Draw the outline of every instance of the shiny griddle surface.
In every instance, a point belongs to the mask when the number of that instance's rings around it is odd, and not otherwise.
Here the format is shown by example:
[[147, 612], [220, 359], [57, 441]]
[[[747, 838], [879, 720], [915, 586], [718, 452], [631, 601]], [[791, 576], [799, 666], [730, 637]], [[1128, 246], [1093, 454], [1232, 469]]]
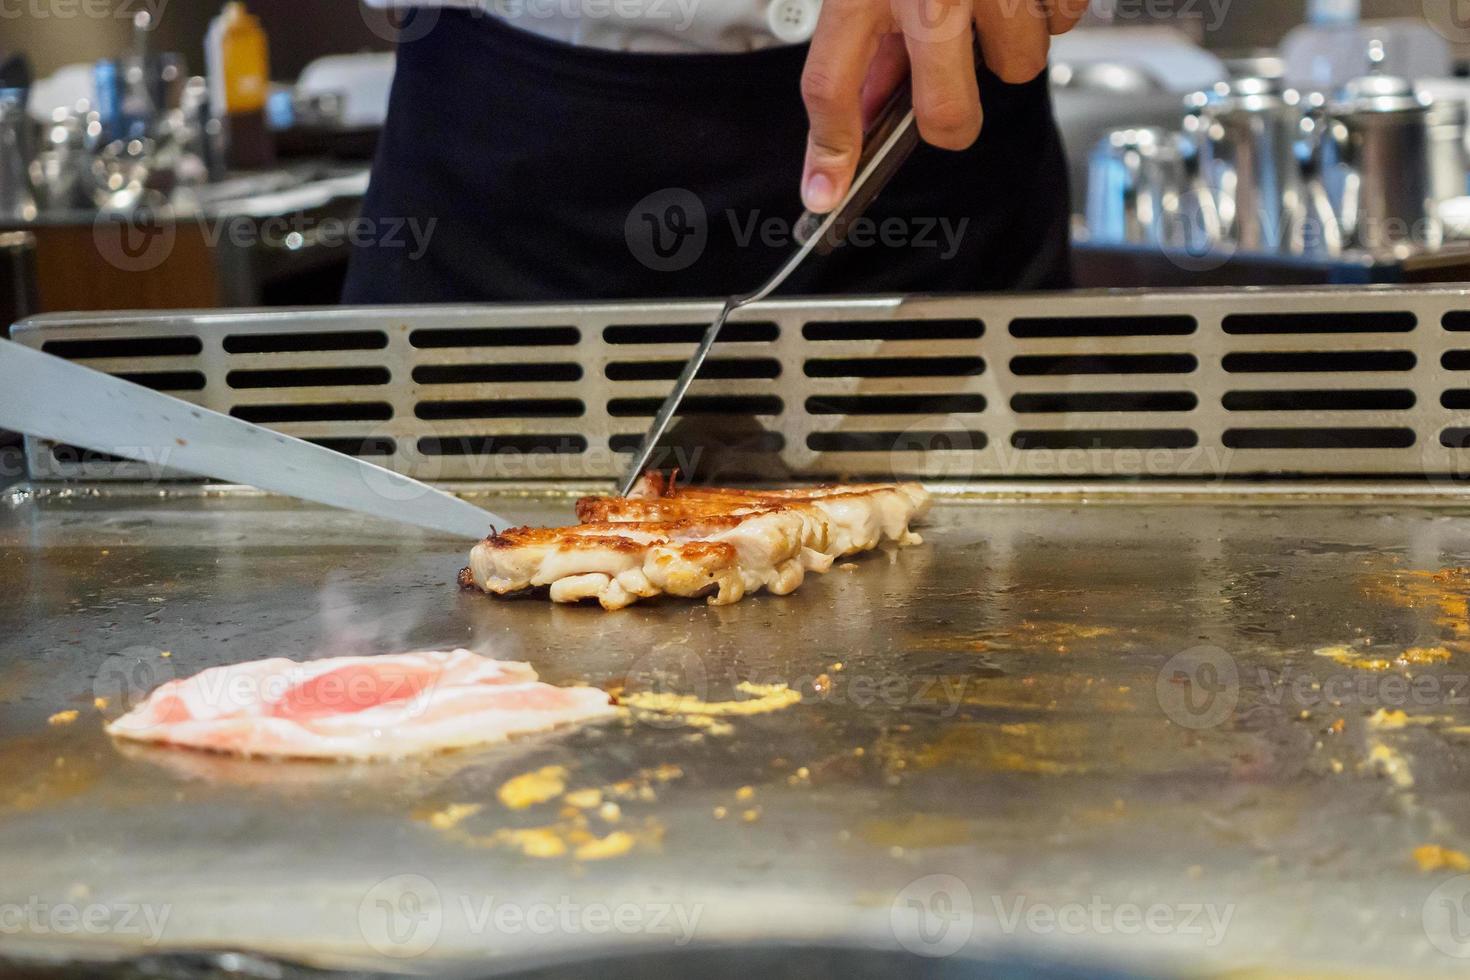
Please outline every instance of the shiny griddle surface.
[[[922, 547], [861, 558], [783, 599], [763, 595], [723, 609], [672, 601], [612, 613], [458, 592], [462, 544], [290, 502], [228, 494], [206, 497], [43, 497], [0, 513], [0, 907], [107, 907], [101, 933], [24, 925], [0, 933], [5, 954], [144, 950], [149, 930], [121, 914], [168, 911], [157, 949], [244, 948], [311, 962], [425, 966], [469, 957], [517, 961], [596, 947], [671, 947], [693, 918], [696, 943], [778, 938], [948, 950], [957, 935], [972, 949], [1040, 952], [1153, 969], [1298, 963], [1337, 968], [1460, 969], [1467, 963], [1437, 949], [1423, 923], [1457, 911], [1458, 870], [1420, 871], [1413, 852], [1425, 843], [1470, 850], [1467, 576], [1430, 574], [1470, 563], [1470, 509], [1407, 501], [949, 502], [936, 507]], [[458, 645], [532, 662], [548, 681], [691, 694], [712, 702], [749, 699], [736, 685], [788, 683], [804, 700], [780, 710], [695, 726], [655, 715], [414, 762], [345, 766], [235, 761], [173, 750], [119, 750], [103, 734], [94, 700], [220, 664], [266, 657]], [[595, 787], [620, 804], [618, 821], [562, 798], [511, 810], [497, 795], [508, 779], [544, 766], [565, 767], [567, 790]], [[1449, 659], [1377, 669], [1313, 650], [1371, 639], [1373, 655], [1447, 646]], [[633, 844], [599, 860], [526, 854], [569, 846], [622, 829]], [[484, 501], [555, 522], [571, 517], [568, 499]], [[1401, 728], [1369, 721], [1379, 706], [1407, 710]], [[1390, 678], [1413, 677], [1427, 694], [1404, 694]], [[80, 711], [72, 725], [47, 724], [62, 709]], [[1153, 926], [1128, 917], [1157, 905]]]

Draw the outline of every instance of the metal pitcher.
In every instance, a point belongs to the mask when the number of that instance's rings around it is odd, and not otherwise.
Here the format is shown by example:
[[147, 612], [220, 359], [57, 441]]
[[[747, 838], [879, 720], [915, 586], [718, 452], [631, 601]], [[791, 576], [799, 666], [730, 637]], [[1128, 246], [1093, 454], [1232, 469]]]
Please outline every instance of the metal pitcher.
[[0, 89], [0, 220], [29, 221], [36, 217], [37, 207], [32, 168], [35, 157], [33, 125], [27, 111], [26, 91], [22, 89]]
[[1174, 249], [1204, 250], [1219, 239], [1220, 227], [1212, 207], [1202, 201], [1193, 178], [1189, 148], [1180, 134], [1160, 128], [1115, 130], [1098, 142], [1089, 159], [1087, 206], [1087, 224], [1090, 241], [1117, 244], [1145, 244]]
[[1429, 95], [1417, 93], [1410, 81], [1376, 73], [1353, 81], [1327, 109], [1326, 126], [1320, 146], [1322, 174], [1349, 245], [1383, 255], [1401, 256], [1443, 246], [1444, 227], [1437, 213], [1438, 202], [1454, 180], [1455, 164], [1436, 166], [1435, 103]]
[[1245, 78], [1219, 84], [1213, 91], [1192, 97], [1189, 107], [1199, 122], [1191, 128], [1198, 142], [1200, 174], [1214, 199], [1226, 238], [1244, 251], [1268, 253], [1301, 253], [1310, 211], [1298, 150], [1302, 136], [1302, 100], [1296, 91], [1284, 88], [1279, 79]]

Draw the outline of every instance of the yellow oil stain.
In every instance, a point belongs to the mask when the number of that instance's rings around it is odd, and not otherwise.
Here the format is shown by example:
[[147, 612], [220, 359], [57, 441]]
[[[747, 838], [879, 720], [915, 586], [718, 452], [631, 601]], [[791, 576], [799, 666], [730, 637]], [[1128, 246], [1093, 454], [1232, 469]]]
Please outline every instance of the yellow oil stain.
[[677, 719], [687, 726], [693, 728], [711, 736], [722, 737], [734, 734], [734, 725], [709, 715], [683, 715]]
[[551, 765], [514, 777], [498, 788], [497, 796], [503, 805], [512, 810], [524, 809], [553, 799], [565, 793], [567, 772], [564, 766]]
[[109, 706], [109, 698], [99, 696], [94, 698], [93, 703], [94, 708], [99, 711], [105, 711]]
[[607, 836], [582, 843], [575, 848], [573, 855], [576, 859], [584, 861], [603, 860], [624, 855], [633, 849], [637, 839], [631, 834], [624, 831], [615, 831]]
[[883, 848], [900, 847], [908, 849], [922, 849], [967, 844], [971, 839], [970, 822], [956, 817], [927, 814], [915, 814], [903, 819], [878, 819], [867, 821], [858, 828], [858, 836], [867, 843]]
[[1470, 872], [1470, 857], [1460, 851], [1438, 845], [1426, 845], [1414, 848], [1413, 857], [1421, 872], [1428, 873], [1441, 870], [1451, 870], [1459, 872]]
[[918, 746], [914, 751], [889, 756], [889, 765], [895, 768], [914, 768], [924, 770], [956, 766], [986, 771], [1056, 776], [1086, 773], [1092, 768], [1085, 762], [1086, 744], [1081, 732], [1070, 726], [1041, 726], [1021, 737], [1005, 735], [992, 726], [980, 724], [960, 724], [949, 727], [937, 740]]
[[1369, 727], [1379, 730], [1399, 730], [1411, 726], [1431, 726], [1450, 720], [1449, 716], [1410, 715], [1400, 709], [1389, 709], [1379, 708], [1368, 719]]
[[1456, 650], [1470, 649], [1470, 567], [1450, 567], [1437, 570], [1414, 569], [1375, 573], [1364, 580], [1363, 589], [1370, 597], [1401, 608], [1429, 610], [1434, 613], [1434, 622], [1442, 631], [1448, 646]]
[[520, 851], [528, 857], [541, 858], [551, 858], [563, 856], [567, 853], [568, 845], [561, 832], [555, 827], [539, 827], [520, 829], [502, 829], [491, 836], [499, 843], [504, 843]]
[[801, 701], [801, 694], [782, 683], [768, 685], [743, 682], [736, 687], [739, 692], [750, 695], [749, 699], [730, 701], [708, 702], [691, 695], [682, 695], [665, 692], [639, 692], [623, 695], [621, 700], [624, 705], [635, 709], [675, 715], [721, 717], [759, 715], [783, 709]]
[[1398, 752], [1383, 743], [1373, 745], [1368, 755], [1366, 764], [1371, 771], [1388, 778], [1400, 789], [1410, 789], [1414, 784], [1414, 777], [1406, 759]]
[[442, 808], [423, 815], [422, 819], [436, 829], [443, 830], [451, 829], [459, 825], [463, 820], [480, 812], [483, 808], [482, 804], [474, 803], [452, 803]]
[[1374, 657], [1346, 646], [1339, 645], [1319, 648], [1314, 651], [1315, 655], [1329, 659], [1343, 666], [1364, 670], [1382, 672], [1392, 669], [1393, 665], [1391, 660], [1381, 657]]
[[1452, 652], [1444, 646], [1437, 646], [1427, 648], [1419, 647], [1407, 649], [1396, 659], [1406, 664], [1413, 665], [1425, 665], [1446, 662], [1452, 659]]
[[1401, 710], [1389, 710], [1379, 707], [1369, 719], [1370, 726], [1381, 730], [1396, 730], [1405, 728], [1409, 722], [1407, 714]]
[[75, 709], [70, 709], [57, 712], [51, 715], [47, 720], [49, 725], [56, 726], [68, 725], [76, 721], [79, 715], [79, 711]]
[[572, 791], [565, 794], [564, 801], [571, 806], [580, 809], [591, 809], [599, 807], [603, 801], [602, 790], [592, 787]]
[[12, 739], [0, 751], [0, 772], [7, 773], [6, 779], [0, 780], [0, 810], [30, 811], [77, 798], [92, 790], [102, 777], [101, 765], [95, 757], [87, 754], [71, 757], [54, 757], [55, 735], [45, 734]]

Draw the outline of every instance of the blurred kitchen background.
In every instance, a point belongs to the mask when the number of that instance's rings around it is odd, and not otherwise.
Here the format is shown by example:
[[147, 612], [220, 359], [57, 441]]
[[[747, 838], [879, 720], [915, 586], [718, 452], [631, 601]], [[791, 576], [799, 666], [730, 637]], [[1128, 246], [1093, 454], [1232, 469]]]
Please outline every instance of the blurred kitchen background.
[[[1470, 3], [1454, 0], [1096, 0], [1085, 26], [1055, 44], [1052, 85], [1072, 164], [1078, 285], [1117, 286], [1453, 281], [1470, 272], [1470, 133], [1465, 122], [1470, 70]], [[335, 303], [349, 247], [345, 234], [360, 200], [392, 76], [394, 24], [387, 14], [340, 0], [249, 0], [248, 7], [177, 0], [24, 0], [5, 7], [0, 39], [0, 325], [35, 311]]]

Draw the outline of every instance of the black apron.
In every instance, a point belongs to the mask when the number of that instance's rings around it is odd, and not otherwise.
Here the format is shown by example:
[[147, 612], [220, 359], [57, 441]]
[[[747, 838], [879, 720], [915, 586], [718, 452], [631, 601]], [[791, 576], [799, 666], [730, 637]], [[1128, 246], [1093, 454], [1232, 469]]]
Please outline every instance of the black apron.
[[[798, 86], [807, 47], [779, 47], [746, 54], [638, 54], [574, 47], [524, 32], [477, 11], [439, 10], [412, 14], [434, 20], [424, 35], [400, 44], [389, 112], [363, 208], [368, 230], [353, 249], [344, 302], [372, 304], [715, 297], [754, 289], [769, 277], [791, 253], [807, 124]], [[1010, 86], [981, 68], [984, 130], [973, 148], [953, 153], [922, 145], [853, 232], [853, 240], [828, 258], [812, 258], [782, 289], [784, 296], [1054, 289], [1069, 286], [1069, 196], [1065, 163], [1045, 78]]]

